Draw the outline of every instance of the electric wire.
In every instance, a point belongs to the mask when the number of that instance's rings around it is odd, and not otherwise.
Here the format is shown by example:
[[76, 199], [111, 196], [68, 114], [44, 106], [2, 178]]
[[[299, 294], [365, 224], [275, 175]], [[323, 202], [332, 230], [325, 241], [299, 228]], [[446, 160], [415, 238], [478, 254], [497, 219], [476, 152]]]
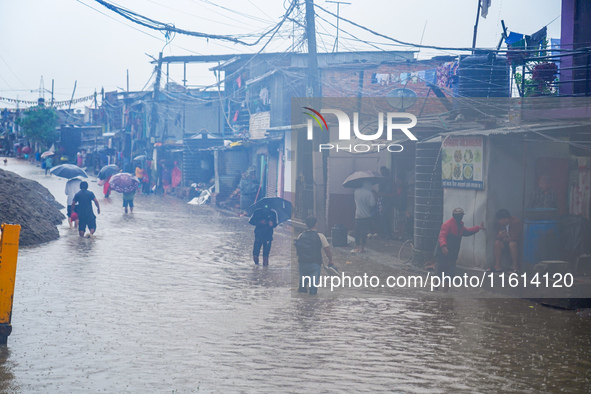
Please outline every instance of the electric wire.
[[135, 23], [153, 30], [174, 32], [185, 35], [215, 40], [227, 41], [248, 46], [256, 46], [267, 36], [271, 34], [275, 35], [280, 27], [290, 14], [294, 7], [293, 3], [283, 16], [281, 21], [261, 34], [258, 39], [253, 42], [247, 42], [232, 36], [226, 35], [210, 34], [182, 29], [168, 23], [161, 22], [147, 17], [125, 8], [117, 6], [104, 0], [94, 0], [98, 3], [110, 10]]

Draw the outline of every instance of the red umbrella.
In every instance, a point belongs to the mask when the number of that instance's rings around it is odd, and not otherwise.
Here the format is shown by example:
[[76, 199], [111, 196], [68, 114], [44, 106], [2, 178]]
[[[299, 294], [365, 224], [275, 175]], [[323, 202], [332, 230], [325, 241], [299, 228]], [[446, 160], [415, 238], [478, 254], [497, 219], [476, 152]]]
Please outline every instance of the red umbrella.
[[29, 147], [27, 146], [23, 148], [22, 148], [21, 152], [25, 154], [27, 154], [31, 152], [33, 150]]

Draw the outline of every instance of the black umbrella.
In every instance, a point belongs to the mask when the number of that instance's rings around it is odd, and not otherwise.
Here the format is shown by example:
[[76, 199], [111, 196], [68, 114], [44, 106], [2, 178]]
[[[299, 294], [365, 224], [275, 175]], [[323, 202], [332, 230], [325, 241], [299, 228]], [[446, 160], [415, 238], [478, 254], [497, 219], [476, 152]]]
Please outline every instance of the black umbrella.
[[84, 170], [77, 166], [72, 164], [61, 164], [50, 169], [50, 173], [59, 177], [67, 178], [68, 179], [73, 178], [77, 176], [82, 176], [80, 177], [88, 178], [88, 176]]
[[346, 188], [359, 188], [363, 186], [364, 181], [368, 181], [373, 184], [381, 182], [386, 179], [380, 174], [376, 172], [372, 171], [357, 171], [346, 178], [342, 185]]
[[260, 200], [247, 208], [247, 212], [250, 216], [256, 209], [263, 208], [267, 208], [272, 209], [276, 211], [278, 216], [278, 223], [281, 223], [290, 219], [291, 217], [292, 206], [290, 202], [284, 199], [277, 197], [267, 197]]
[[108, 178], [108, 177], [113, 175], [119, 172], [119, 168], [118, 166], [114, 164], [103, 166], [97, 175], [98, 179], [103, 180]]

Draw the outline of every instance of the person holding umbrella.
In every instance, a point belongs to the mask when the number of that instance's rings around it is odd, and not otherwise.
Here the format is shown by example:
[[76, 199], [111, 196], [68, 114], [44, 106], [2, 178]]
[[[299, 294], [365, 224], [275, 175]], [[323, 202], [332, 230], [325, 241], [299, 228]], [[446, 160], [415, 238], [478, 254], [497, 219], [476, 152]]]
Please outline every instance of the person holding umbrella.
[[130, 210], [133, 214], [134, 203], [133, 202], [134, 196], [139, 186], [139, 180], [133, 175], [129, 173], [125, 173], [121, 172], [112, 176], [110, 179], [110, 187], [115, 191], [123, 194], [123, 206], [125, 210], [125, 213], [128, 213], [128, 207]]
[[362, 186], [354, 191], [354, 198], [356, 207], [355, 216], [355, 243], [356, 247], [351, 251], [354, 253], [363, 252], [369, 231], [371, 227], [373, 213], [373, 209], [376, 205], [376, 200], [372, 188], [372, 182], [368, 180], [364, 180]]
[[259, 258], [261, 247], [263, 248], [263, 266], [268, 266], [271, 247], [273, 239], [273, 230], [278, 224], [278, 216], [276, 210], [270, 209], [268, 205], [263, 206], [265, 207], [255, 209], [249, 221], [250, 224], [255, 226], [254, 232], [255, 238], [253, 248], [253, 261], [257, 266], [259, 263]]
[[93, 192], [88, 191], [88, 184], [85, 180], [80, 183], [80, 190], [74, 197], [71, 206], [73, 212], [77, 203], [79, 204], [78, 211], [79, 223], [78, 228], [80, 237], [84, 237], [87, 226], [90, 233], [88, 237], [91, 237], [94, 233], [96, 229], [96, 217], [94, 214], [92, 206], [93, 201], [97, 208], [97, 214], [100, 214], [100, 205]]
[[259, 265], [259, 256], [261, 247], [263, 247], [263, 265], [267, 266], [269, 262], [269, 257], [273, 235], [273, 230], [278, 224], [290, 219], [292, 207], [291, 202], [278, 197], [265, 197], [247, 208], [247, 213], [252, 215], [249, 221], [250, 224], [255, 226], [255, 239], [253, 249], [253, 259], [255, 264]]
[[110, 164], [102, 167], [97, 176], [100, 181], [99, 185], [103, 184], [103, 193], [105, 198], [109, 198], [110, 192], [111, 191], [110, 182], [111, 177], [119, 172], [119, 167], [114, 164]]
[[356, 207], [355, 214], [355, 248], [350, 252], [354, 253], [363, 252], [368, 234], [371, 228], [372, 218], [377, 203], [372, 186], [377, 183], [383, 182], [385, 178], [379, 173], [372, 171], [357, 171], [346, 178], [343, 183], [343, 187], [348, 188], [355, 188], [354, 199]]
[[127, 215], [128, 211], [128, 206], [129, 208], [129, 212], [133, 213], [134, 203], [134, 197], [136, 192], [134, 189], [134, 191], [123, 193], [123, 204], [124, 210]]
[[53, 157], [50, 155], [46, 157], [44, 161], [45, 167], [45, 177], [49, 173], [51, 177], [51, 173], [50, 171], [53, 166]]

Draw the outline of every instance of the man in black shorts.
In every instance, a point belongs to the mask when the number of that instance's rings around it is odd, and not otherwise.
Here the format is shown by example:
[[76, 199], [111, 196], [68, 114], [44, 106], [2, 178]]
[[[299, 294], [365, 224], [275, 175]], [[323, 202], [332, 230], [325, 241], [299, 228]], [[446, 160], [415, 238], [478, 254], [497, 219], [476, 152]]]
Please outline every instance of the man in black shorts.
[[93, 235], [96, 229], [96, 217], [94, 214], [92, 206], [92, 202], [94, 202], [97, 208], [97, 214], [100, 214], [100, 206], [93, 192], [88, 191], [88, 183], [84, 181], [80, 183], [80, 191], [75, 195], [71, 206], [73, 211], [76, 204], [78, 204], [78, 208], [77, 211], [79, 219], [79, 233], [80, 237], [84, 237], [86, 228], [87, 226], [90, 232], [89, 237]]

